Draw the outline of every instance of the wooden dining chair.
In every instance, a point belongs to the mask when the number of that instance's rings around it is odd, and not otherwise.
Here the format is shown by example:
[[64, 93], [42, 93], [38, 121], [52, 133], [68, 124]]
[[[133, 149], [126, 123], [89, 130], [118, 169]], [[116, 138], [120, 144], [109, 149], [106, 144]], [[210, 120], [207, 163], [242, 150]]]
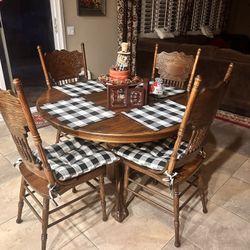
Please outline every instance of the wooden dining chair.
[[169, 53], [165, 52], [158, 53], [158, 44], [155, 45], [152, 73], [151, 77], [154, 81], [156, 73], [156, 68], [160, 77], [163, 81], [164, 85], [174, 87], [181, 89], [185, 89], [190, 92], [194, 78], [195, 73], [201, 50], [200, 48], [198, 49], [195, 57], [195, 59], [193, 55], [187, 55], [183, 52], [177, 52], [177, 51]]
[[[201, 172], [201, 165], [206, 156], [203, 147], [204, 141], [209, 128], [214, 118], [220, 103], [229, 85], [233, 64], [230, 64], [225, 75], [224, 79], [215, 86], [210, 88], [200, 89], [201, 77], [196, 77], [187, 103], [185, 112], [176, 137], [174, 138], [168, 138], [155, 142], [132, 144], [124, 145], [113, 148], [113, 152], [122, 158], [125, 171], [124, 176], [124, 199], [127, 200], [128, 191], [142, 199], [164, 210], [163, 211], [172, 213], [174, 217], [175, 237], [175, 247], [180, 246], [179, 229], [179, 211], [199, 192], [203, 207], [203, 212], [207, 213], [204, 190]], [[163, 194], [161, 190], [158, 192], [156, 188], [150, 187], [131, 177], [133, 172], [148, 176], [154, 180], [154, 182], [160, 183], [170, 189], [171, 195]], [[180, 204], [180, 198], [189, 191], [192, 186], [196, 189]], [[180, 186], [184, 186], [184, 190], [180, 191]], [[161, 202], [156, 201], [156, 197], [160, 198]], [[148, 194], [154, 195], [153, 199]], [[170, 200], [170, 204], [165, 203]], [[128, 184], [133, 182], [132, 186]], [[186, 182], [186, 186], [182, 185]], [[172, 209], [168, 206], [172, 205]]]
[[56, 50], [49, 52], [43, 52], [41, 47], [37, 46], [39, 56], [44, 75], [48, 88], [52, 88], [52, 86], [57, 85], [63, 85], [77, 82], [80, 73], [83, 73], [87, 80], [87, 68], [85, 47], [83, 42], [81, 45], [81, 52], [78, 51]]
[[[51, 222], [49, 220], [50, 215], [64, 208], [69, 205], [71, 205], [97, 190], [100, 194], [102, 210], [102, 220], [107, 221], [104, 182], [104, 176], [106, 172], [106, 166], [118, 160], [118, 158], [111, 152], [104, 149], [97, 143], [87, 141], [76, 138], [72, 138], [59, 143], [43, 147], [41, 139], [36, 127], [20, 82], [18, 79], [14, 79], [13, 84], [16, 90], [16, 96], [10, 91], [0, 90], [0, 111], [16, 145], [18, 151], [21, 158], [19, 162], [19, 168], [21, 175], [21, 183], [18, 207], [17, 223], [22, 223], [22, 211], [24, 202], [28, 205], [42, 224], [41, 248], [46, 250], [47, 233], [47, 229], [83, 210], [86, 206], [78, 208], [55, 221]], [[50, 209], [50, 202], [55, 200], [57, 196], [62, 195], [69, 190], [82, 183], [86, 183], [95, 188], [89, 192], [79, 195], [68, 202], [54, 208]], [[36, 206], [32, 206], [31, 199], [37, 204], [38, 208], [42, 210], [42, 215], [36, 210]], [[36, 149], [32, 150], [29, 144], [32, 138]], [[99, 177], [99, 186], [94, 185], [91, 181], [96, 181]], [[89, 204], [94, 204], [94, 200]], [[39, 201], [41, 197], [43, 202]]]
[[[77, 51], [57, 50], [43, 53], [42, 48], [39, 46], [37, 47], [40, 60], [44, 75], [46, 83], [49, 89], [50, 89], [54, 86], [76, 83], [79, 79], [79, 77], [83, 77], [84, 79], [88, 79], [88, 73], [87, 68], [85, 47], [83, 42], [81, 45], [81, 52]], [[60, 142], [59, 141], [61, 137], [66, 136], [58, 128], [56, 138], [56, 142]]]

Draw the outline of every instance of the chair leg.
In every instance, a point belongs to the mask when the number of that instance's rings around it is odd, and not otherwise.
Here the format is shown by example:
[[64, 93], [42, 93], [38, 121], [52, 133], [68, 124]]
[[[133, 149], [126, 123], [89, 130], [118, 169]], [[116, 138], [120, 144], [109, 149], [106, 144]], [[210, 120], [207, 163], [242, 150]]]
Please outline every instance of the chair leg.
[[174, 219], [175, 235], [175, 246], [178, 247], [180, 246], [179, 231], [179, 187], [178, 185], [174, 185], [173, 188], [173, 199], [174, 215]]
[[57, 130], [56, 138], [56, 142], [57, 144], [60, 140], [61, 134], [61, 132], [58, 128]]
[[199, 172], [198, 179], [198, 187], [201, 200], [203, 208], [203, 213], [207, 213], [208, 212], [207, 210], [205, 197], [204, 184], [203, 178], [201, 172]]
[[21, 216], [22, 218], [22, 211], [24, 203], [25, 187], [25, 181], [23, 177], [21, 180], [21, 182], [19, 196], [18, 208], [18, 212], [17, 216], [16, 223], [20, 224], [22, 221]]
[[124, 202], [126, 206], [126, 204], [128, 193], [128, 185], [129, 179], [128, 181], [129, 177], [129, 168], [126, 164], [124, 167], [125, 168], [124, 171], [124, 195], [123, 193], [124, 197]]
[[49, 213], [49, 200], [50, 202], [49, 198], [43, 198], [43, 202], [42, 217], [42, 227], [41, 242], [42, 246], [41, 248], [42, 250], [46, 250], [47, 234], [48, 225]]
[[76, 187], [73, 187], [72, 190], [73, 193], [77, 193], [77, 191]]
[[106, 205], [105, 196], [104, 180], [104, 175], [102, 175], [104, 174], [100, 175], [99, 180], [100, 191], [100, 195], [102, 210], [103, 217], [103, 221], [107, 221]]

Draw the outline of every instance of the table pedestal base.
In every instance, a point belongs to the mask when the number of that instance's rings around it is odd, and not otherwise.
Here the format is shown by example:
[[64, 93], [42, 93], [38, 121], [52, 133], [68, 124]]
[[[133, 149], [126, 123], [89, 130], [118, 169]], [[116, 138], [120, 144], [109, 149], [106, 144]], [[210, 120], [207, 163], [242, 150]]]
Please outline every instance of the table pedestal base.
[[118, 210], [115, 206], [111, 212], [111, 214], [115, 220], [121, 223], [128, 215], [128, 211], [127, 208], [123, 207], [121, 210], [121, 208], [119, 209], [118, 207]]
[[124, 197], [124, 178], [123, 167], [122, 163], [118, 163], [116, 167], [115, 173], [116, 177], [116, 196], [115, 205], [112, 210], [111, 213], [115, 220], [119, 222], [122, 222], [128, 215], [129, 214], [127, 208], [125, 204]]

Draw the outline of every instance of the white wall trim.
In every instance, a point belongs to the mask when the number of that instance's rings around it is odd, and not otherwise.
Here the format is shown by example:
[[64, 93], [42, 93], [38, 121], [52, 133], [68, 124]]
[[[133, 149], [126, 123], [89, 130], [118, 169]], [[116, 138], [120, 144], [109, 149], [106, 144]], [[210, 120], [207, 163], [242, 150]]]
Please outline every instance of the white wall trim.
[[[1, 12], [0, 14], [0, 21], [2, 25], [1, 24], [0, 33], [0, 39], [2, 39], [3, 48], [5, 56], [5, 58], [7, 66], [8, 73], [10, 81], [12, 82], [12, 75], [10, 63], [8, 52], [6, 41], [5, 37], [4, 30], [3, 26]], [[5, 90], [6, 88], [6, 84], [3, 71], [1, 60], [0, 61], [0, 88]]]
[[65, 27], [64, 22], [63, 3], [63, 1], [61, 0], [50, 0], [51, 11], [53, 28], [54, 40], [55, 45], [55, 49], [60, 50], [62, 49], [66, 49]]
[[4, 90], [6, 90], [6, 86], [4, 77], [2, 65], [1, 60], [0, 62], [0, 88]]

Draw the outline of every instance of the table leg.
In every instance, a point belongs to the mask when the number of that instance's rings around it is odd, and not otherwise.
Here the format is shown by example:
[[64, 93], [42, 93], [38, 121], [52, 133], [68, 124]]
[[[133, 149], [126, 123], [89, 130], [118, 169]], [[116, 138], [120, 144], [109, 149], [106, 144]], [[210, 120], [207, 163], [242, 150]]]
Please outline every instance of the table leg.
[[112, 210], [111, 214], [114, 218], [116, 221], [121, 222], [128, 216], [128, 211], [126, 205], [125, 207], [124, 194], [124, 170], [122, 162], [118, 163], [115, 169], [116, 183], [116, 197], [115, 204]]

